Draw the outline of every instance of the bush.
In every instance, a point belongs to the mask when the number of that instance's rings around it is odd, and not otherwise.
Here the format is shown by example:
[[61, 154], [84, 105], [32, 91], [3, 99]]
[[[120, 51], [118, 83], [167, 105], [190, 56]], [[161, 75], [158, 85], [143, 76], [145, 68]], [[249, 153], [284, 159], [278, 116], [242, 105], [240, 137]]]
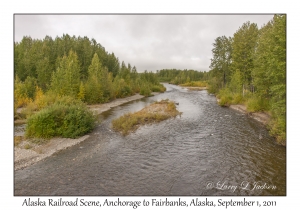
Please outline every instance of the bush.
[[160, 85], [155, 85], [151, 87], [151, 91], [154, 92], [165, 92], [166, 89], [163, 85], [159, 84]]
[[140, 94], [146, 96], [151, 96], [151, 90], [149, 86], [150, 85], [143, 85], [140, 89]]
[[80, 101], [75, 100], [70, 97], [64, 97], [59, 100], [53, 104], [45, 108], [28, 118], [27, 123], [26, 131], [25, 135], [28, 137], [47, 138], [58, 136], [69, 138], [74, 138], [83, 135], [87, 133], [93, 129], [95, 124], [95, 118], [90, 110]]
[[208, 89], [207, 89], [209, 93], [214, 94], [215, 94], [219, 91], [220, 87], [220, 81], [215, 77], [213, 77], [213, 78], [209, 80], [207, 85]]
[[130, 85], [126, 83], [124, 79], [121, 79], [117, 77], [114, 81], [113, 84], [113, 93], [114, 93], [112, 98], [123, 98], [131, 95], [135, 93], [134, 92]]
[[155, 85], [151, 87], [151, 91], [154, 92], [161, 92], [161, 90], [160, 86]]
[[192, 82], [183, 83], [185, 84], [180, 84], [180, 86], [186, 86], [189, 87], [187, 86], [192, 87], [207, 87], [207, 82], [205, 81], [190, 81]]
[[236, 93], [232, 95], [234, 96], [233, 97], [232, 104], [240, 104], [244, 102], [244, 99], [242, 95], [237, 93]]
[[218, 99], [219, 97], [219, 102], [218, 102], [220, 106], [228, 106], [232, 104], [233, 96], [232, 98], [232, 93], [227, 89], [221, 89], [218, 94], [217, 97]]
[[68, 96], [61, 97], [54, 93], [50, 91], [45, 94], [44, 94], [41, 92], [37, 91], [37, 93], [34, 101], [32, 101], [29, 103], [27, 105], [21, 112], [22, 115], [26, 117], [24, 118], [28, 118], [35, 113], [40, 110], [55, 103], [55, 101], [60, 100], [65, 101], [63, 100], [68, 100], [72, 101], [74, 99], [71, 97], [66, 97]]
[[274, 117], [273, 115], [272, 119], [269, 124], [270, 132], [270, 134], [276, 138], [277, 143], [281, 144], [282, 145], [286, 145], [286, 122], [285, 117]]
[[247, 111], [251, 112], [264, 111], [268, 111], [270, 108], [269, 101], [265, 99], [257, 97], [258, 96], [252, 96], [252, 97], [248, 99], [246, 103], [247, 103]]

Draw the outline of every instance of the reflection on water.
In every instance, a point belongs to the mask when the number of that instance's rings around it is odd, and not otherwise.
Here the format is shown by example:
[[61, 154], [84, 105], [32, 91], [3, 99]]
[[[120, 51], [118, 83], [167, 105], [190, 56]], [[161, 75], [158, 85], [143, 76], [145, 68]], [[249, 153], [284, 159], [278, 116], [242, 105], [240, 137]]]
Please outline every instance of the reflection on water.
[[[236, 111], [218, 106], [215, 97], [210, 95], [205, 91], [189, 91], [173, 85], [165, 84], [167, 91], [159, 95], [128, 103], [110, 110], [101, 114], [101, 123], [92, 134], [90, 139], [72, 148], [58, 153], [54, 156], [23, 170], [15, 171], [15, 195], [196, 195], [286, 195], [286, 149], [274, 143], [274, 139], [269, 136], [267, 130], [259, 123]], [[124, 137], [111, 129], [111, 121], [127, 112], [136, 112], [154, 101], [168, 98], [179, 103], [178, 109], [183, 115], [159, 123], [140, 127], [136, 132]], [[264, 138], [259, 140], [259, 134]]]

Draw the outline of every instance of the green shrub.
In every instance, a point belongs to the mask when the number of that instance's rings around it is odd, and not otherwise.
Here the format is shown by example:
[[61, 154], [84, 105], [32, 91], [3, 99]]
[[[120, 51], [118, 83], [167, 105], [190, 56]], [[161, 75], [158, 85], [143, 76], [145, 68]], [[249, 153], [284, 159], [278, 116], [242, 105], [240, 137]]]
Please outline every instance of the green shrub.
[[248, 99], [246, 103], [247, 105], [247, 111], [251, 112], [264, 111], [268, 111], [270, 108], [269, 101], [265, 99], [257, 97], [258, 96], [252, 96], [252, 97]]
[[214, 94], [215, 94], [219, 91], [220, 87], [219, 83], [220, 84], [219, 78], [218, 80], [216, 77], [213, 77], [213, 78], [209, 80], [207, 85], [208, 89], [207, 89], [209, 93]]
[[161, 90], [160, 86], [155, 85], [151, 87], [151, 91], [154, 92], [161, 92]]
[[166, 88], [162, 85], [161, 84], [157, 85], [153, 85], [151, 88], [151, 91], [154, 92], [165, 92]]
[[53, 104], [45, 108], [28, 118], [27, 123], [26, 131], [25, 135], [28, 137], [47, 138], [58, 136], [69, 138], [74, 138], [83, 135], [87, 133], [93, 129], [95, 124], [95, 118], [92, 113], [81, 101], [75, 100], [70, 97], [64, 97], [59, 100]]
[[242, 94], [241, 94], [235, 93], [237, 94], [233, 94], [233, 97], [232, 104], [240, 104], [244, 102], [244, 98], [243, 98]]
[[120, 90], [121, 97], [124, 97], [132, 95], [132, 91], [133, 92], [130, 86], [128, 85], [124, 85], [126, 86], [123, 86]]
[[269, 125], [270, 129], [270, 133], [271, 135], [276, 137], [276, 139], [279, 144], [286, 145], [286, 122], [285, 117], [281, 116], [283, 117], [273, 117], [273, 119], [271, 120]]
[[231, 92], [227, 89], [220, 89], [220, 90], [217, 96], [219, 98], [219, 102], [218, 102], [220, 106], [230, 106], [228, 105], [232, 104], [233, 97]]
[[146, 96], [151, 96], [151, 90], [149, 86], [150, 85], [143, 85], [140, 89], [140, 94]]

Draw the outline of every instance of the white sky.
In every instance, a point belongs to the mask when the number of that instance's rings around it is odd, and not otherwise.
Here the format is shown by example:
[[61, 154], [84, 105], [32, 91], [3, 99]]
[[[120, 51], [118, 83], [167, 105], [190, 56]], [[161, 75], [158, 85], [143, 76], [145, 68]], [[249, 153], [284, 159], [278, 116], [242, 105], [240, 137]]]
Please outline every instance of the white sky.
[[25, 36], [30, 36], [33, 38], [42, 39], [47, 35], [51, 36], [53, 39], [57, 36], [61, 37], [64, 34], [93, 38], [104, 47], [109, 53], [114, 52], [120, 61], [124, 61], [136, 66], [138, 71], [150, 70], [153, 71], [166, 68], [204, 70], [208, 71], [212, 55], [211, 51], [214, 40], [219, 36], [231, 36], [247, 21], [257, 24], [259, 28], [273, 18], [273, 13], [266, 15], [205, 15], [201, 14], [195, 15], [100, 15], [27, 15], [15, 15], [15, 41], [19, 42]]

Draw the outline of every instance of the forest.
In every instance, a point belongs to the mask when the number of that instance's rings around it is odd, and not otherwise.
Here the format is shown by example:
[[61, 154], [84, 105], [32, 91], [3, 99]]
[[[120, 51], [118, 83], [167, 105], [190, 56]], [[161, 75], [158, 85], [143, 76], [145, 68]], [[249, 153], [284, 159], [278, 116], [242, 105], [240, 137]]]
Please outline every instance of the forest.
[[[72, 37], [67, 34], [60, 37], [53, 38], [46, 36], [43, 40], [33, 39], [30, 37], [25, 37], [19, 42], [14, 42], [14, 113], [15, 119], [27, 119], [27, 124], [26, 135], [29, 137], [50, 137], [54, 136], [75, 137], [87, 132], [92, 129], [94, 120], [84, 104], [90, 104], [105, 103], [117, 98], [121, 98], [140, 93], [141, 95], [150, 96], [152, 92], [165, 92], [164, 86], [160, 84], [156, 74], [146, 70], [142, 73], [138, 73], [136, 67], [129, 64], [126, 65], [124, 61], [120, 62], [118, 58], [112, 53], [108, 53], [103, 46], [92, 39], [85, 37]], [[17, 108], [23, 108], [21, 113], [17, 112]], [[73, 128], [66, 132], [66, 127]]]
[[208, 80], [208, 74], [206, 71], [202, 72], [203, 71], [198, 71], [190, 69], [191, 70], [183, 69], [185, 70], [173, 69], [164, 69], [157, 71], [157, 73], [158, 77], [161, 82], [166, 82], [177, 85], [187, 83], [194, 81], [204, 81]]

